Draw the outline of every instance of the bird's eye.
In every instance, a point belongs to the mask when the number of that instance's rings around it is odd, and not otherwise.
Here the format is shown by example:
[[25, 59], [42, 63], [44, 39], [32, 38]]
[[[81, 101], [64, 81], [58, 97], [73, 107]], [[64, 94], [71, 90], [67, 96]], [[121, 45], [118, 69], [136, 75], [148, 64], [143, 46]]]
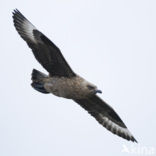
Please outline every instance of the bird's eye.
[[96, 88], [95, 87], [90, 85], [87, 85], [88, 89], [92, 90]]

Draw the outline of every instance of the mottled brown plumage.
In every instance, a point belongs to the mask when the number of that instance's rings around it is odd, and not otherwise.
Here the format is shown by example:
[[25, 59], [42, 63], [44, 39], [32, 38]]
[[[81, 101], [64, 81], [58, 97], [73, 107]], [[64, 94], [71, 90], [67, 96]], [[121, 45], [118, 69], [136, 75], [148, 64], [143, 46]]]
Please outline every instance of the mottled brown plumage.
[[[97, 87], [88, 82], [81, 77], [80, 76], [76, 76], [72, 78], [60, 77], [62, 78], [54, 77], [49, 77], [46, 79], [44, 79], [44, 87], [48, 92], [52, 93], [57, 96], [66, 98], [71, 99], [80, 99], [89, 97], [95, 94], [95, 90], [97, 90]], [[90, 90], [88, 89], [88, 85], [94, 86], [94, 89]]]
[[39, 62], [49, 73], [49, 75], [46, 75], [35, 69], [33, 70], [32, 75], [32, 87], [38, 91], [46, 94], [51, 93], [57, 96], [72, 99], [76, 102], [86, 110], [101, 124], [107, 129], [113, 133], [126, 139], [135, 142], [137, 142], [133, 136], [129, 131], [126, 126], [121, 119], [113, 109], [106, 103], [97, 96], [96, 93], [101, 93], [101, 91], [97, 89], [97, 87], [76, 74], [67, 63], [58, 47], [52, 42], [42, 33], [23, 16], [18, 10], [14, 10], [13, 15], [14, 26], [19, 34], [26, 42], [31, 49], [35, 57]]

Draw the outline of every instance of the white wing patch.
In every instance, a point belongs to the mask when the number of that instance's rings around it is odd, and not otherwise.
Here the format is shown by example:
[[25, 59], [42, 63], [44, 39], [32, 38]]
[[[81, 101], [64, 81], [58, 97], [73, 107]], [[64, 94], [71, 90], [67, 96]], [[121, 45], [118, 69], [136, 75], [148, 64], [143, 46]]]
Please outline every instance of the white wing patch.
[[34, 36], [33, 31], [34, 30], [37, 28], [23, 16], [18, 10], [14, 10], [13, 15], [14, 23], [15, 27], [20, 35], [25, 41], [29, 41], [34, 43], [38, 42], [37, 41]]
[[31, 41], [36, 42], [36, 41], [33, 34], [33, 30], [34, 30], [37, 28], [31, 24], [28, 20], [25, 20], [22, 25], [23, 25], [23, 31], [25, 34]]
[[127, 128], [122, 127], [118, 125], [112, 121], [107, 117], [102, 115], [103, 114], [99, 114], [102, 119], [103, 119], [103, 123], [102, 123], [107, 129], [116, 134], [123, 136], [127, 137], [125, 138], [133, 139], [133, 136]]

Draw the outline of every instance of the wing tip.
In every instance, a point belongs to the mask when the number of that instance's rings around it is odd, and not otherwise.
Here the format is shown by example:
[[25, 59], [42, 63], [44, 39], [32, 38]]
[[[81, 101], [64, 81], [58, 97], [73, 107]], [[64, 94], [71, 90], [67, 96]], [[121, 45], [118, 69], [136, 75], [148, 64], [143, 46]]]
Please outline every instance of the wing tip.
[[20, 11], [16, 8], [17, 9], [13, 9], [12, 14], [12, 16], [13, 18], [17, 16], [18, 15], [22, 15]]
[[31, 42], [36, 43], [35, 36], [34, 38], [33, 30], [37, 29], [36, 28], [18, 9], [14, 9], [12, 13], [13, 22], [16, 29], [20, 36], [27, 42]]
[[15, 9], [14, 8], [12, 12], [13, 14], [20, 11], [16, 8]]
[[131, 141], [135, 143], [139, 143], [138, 142], [134, 137], [129, 131], [126, 127], [127, 131], [127, 133], [124, 132], [118, 133], [115, 134], [129, 141]]
[[[129, 131], [128, 133], [130, 134], [120, 133], [115, 134], [129, 141], [131, 141], [135, 143], [139, 143], [138, 142], [133, 136]], [[127, 128], [127, 130], [128, 130], [128, 129]]]
[[22, 22], [26, 19], [25, 18], [18, 9], [14, 9], [12, 13], [12, 16], [15, 27], [21, 24], [22, 23], [24, 23]]
[[139, 143], [138, 142], [132, 135], [131, 141], [135, 143]]

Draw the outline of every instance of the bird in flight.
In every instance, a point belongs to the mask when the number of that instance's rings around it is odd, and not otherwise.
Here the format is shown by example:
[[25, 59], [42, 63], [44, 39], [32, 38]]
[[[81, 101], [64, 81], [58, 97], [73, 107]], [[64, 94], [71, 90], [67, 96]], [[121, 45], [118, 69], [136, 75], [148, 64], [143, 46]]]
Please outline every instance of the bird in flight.
[[31, 49], [35, 57], [38, 61], [47, 71], [50, 75], [47, 75], [33, 68], [32, 75], [32, 82], [31, 84], [34, 89], [42, 93], [46, 94], [51, 93], [59, 97], [62, 97], [73, 100], [85, 109], [91, 115], [102, 125], [107, 129], [113, 133], [125, 139], [130, 140], [134, 142], [137, 142], [124, 123], [118, 115], [111, 106], [110, 106], [99, 97], [96, 93], [103, 93], [97, 87], [97, 86], [87, 81], [73, 71], [63, 56], [59, 48], [42, 33], [28, 20], [23, 16], [21, 12], [16, 9], [13, 12], [13, 19], [14, 25], [16, 29], [19, 34], [26, 42]]

